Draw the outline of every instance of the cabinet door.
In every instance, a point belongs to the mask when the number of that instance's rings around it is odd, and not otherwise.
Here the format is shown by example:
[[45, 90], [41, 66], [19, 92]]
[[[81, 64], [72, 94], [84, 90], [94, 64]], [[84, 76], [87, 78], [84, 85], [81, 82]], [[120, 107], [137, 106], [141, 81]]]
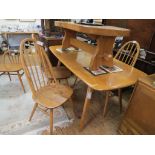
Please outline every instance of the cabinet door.
[[155, 134], [155, 89], [154, 89], [151, 87], [142, 82], [138, 82], [136, 87], [130, 100], [129, 106], [126, 112], [123, 120], [120, 126], [119, 132], [123, 134]]

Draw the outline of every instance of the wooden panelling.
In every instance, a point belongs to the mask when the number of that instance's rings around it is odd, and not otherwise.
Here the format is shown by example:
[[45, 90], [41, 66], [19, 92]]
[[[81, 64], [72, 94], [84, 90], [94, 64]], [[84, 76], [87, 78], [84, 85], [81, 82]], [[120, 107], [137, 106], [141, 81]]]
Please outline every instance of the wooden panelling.
[[[155, 20], [153, 19], [107, 19], [106, 22], [107, 25], [118, 26], [125, 28], [127, 28], [131, 30], [130, 36], [126, 38], [125, 37], [125, 41], [134, 40], [138, 41], [140, 44], [141, 48], [149, 49], [150, 47], [151, 42], [153, 35], [155, 31]], [[155, 52], [155, 49], [154, 50]]]
[[154, 124], [155, 116], [154, 110], [155, 108], [155, 87], [154, 83], [155, 79], [155, 74], [139, 79], [139, 80], [137, 83], [131, 98], [129, 104], [129, 106], [126, 112], [123, 120], [120, 126], [119, 131], [122, 134], [155, 134], [155, 122]]

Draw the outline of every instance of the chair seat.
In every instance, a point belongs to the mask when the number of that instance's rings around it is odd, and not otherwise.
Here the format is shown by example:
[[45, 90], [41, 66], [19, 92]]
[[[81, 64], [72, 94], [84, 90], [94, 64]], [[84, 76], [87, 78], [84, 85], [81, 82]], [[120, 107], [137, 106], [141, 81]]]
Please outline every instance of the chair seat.
[[[65, 67], [63, 66], [59, 66], [61, 67], [52, 67], [53, 73], [54, 74], [56, 79], [65, 79], [70, 77], [71, 76], [71, 72]], [[51, 77], [48, 73], [48, 77], [50, 80]]]
[[5, 64], [0, 64], [0, 72], [15, 72], [19, 71], [23, 69], [21, 64], [7, 64], [3, 65]]
[[57, 107], [61, 105], [68, 100], [71, 96], [73, 92], [71, 88], [67, 86], [59, 84], [53, 84], [46, 86], [38, 90], [36, 94], [33, 96], [32, 96], [35, 102], [38, 103], [47, 108], [53, 108]]

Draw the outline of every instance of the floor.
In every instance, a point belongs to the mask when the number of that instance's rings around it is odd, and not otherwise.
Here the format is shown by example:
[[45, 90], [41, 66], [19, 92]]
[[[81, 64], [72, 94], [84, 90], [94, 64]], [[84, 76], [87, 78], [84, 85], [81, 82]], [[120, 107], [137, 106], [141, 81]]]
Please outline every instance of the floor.
[[[72, 124], [68, 127], [64, 128], [57, 128], [54, 132], [55, 135], [106, 135], [113, 135], [118, 134], [118, 128], [125, 111], [127, 107], [130, 96], [132, 92], [133, 88], [127, 88], [123, 90], [123, 112], [121, 113], [120, 114], [118, 100], [116, 93], [118, 92], [113, 92], [113, 94], [110, 98], [108, 109], [108, 113], [104, 119], [102, 114], [103, 112], [104, 100], [105, 96], [104, 92], [100, 92], [96, 91], [93, 94], [93, 96], [90, 108], [88, 112], [87, 119], [85, 123], [86, 125], [83, 131], [79, 131], [79, 127], [80, 117], [76, 117], [81, 115], [87, 87], [82, 81], [78, 81], [78, 82], [74, 88], [74, 93], [72, 97], [72, 99], [74, 104], [73, 105], [68, 102], [64, 104], [65, 111], [67, 112], [68, 117], [73, 118], [74, 118], [74, 120]], [[71, 77], [70, 81], [71, 84], [73, 80]], [[2, 56], [0, 56], [0, 61], [2, 60]]]
[[[0, 76], [0, 135], [39, 135], [41, 134], [43, 130], [45, 130], [49, 128], [49, 117], [43, 113], [38, 109], [36, 111], [31, 121], [29, 121], [29, 117], [31, 113], [34, 102], [32, 98], [32, 93], [28, 84], [27, 80], [25, 76], [26, 75], [22, 76], [22, 79], [26, 92], [24, 93], [20, 84], [17, 76], [11, 76], [11, 82], [9, 79], [8, 75], [2, 75], [4, 76]], [[68, 118], [67, 114], [62, 106], [59, 107], [54, 109], [54, 126], [65, 127], [71, 124], [73, 120]]]
[[[97, 91], [93, 93], [93, 97], [91, 105], [88, 114], [86, 122], [86, 125], [83, 131], [79, 131], [79, 124], [80, 120], [77, 116], [81, 115], [82, 110], [85, 96], [85, 94], [87, 86], [81, 81], [80, 80], [76, 86], [75, 85], [74, 92], [72, 99], [73, 99], [74, 114], [72, 109], [72, 105], [67, 103], [64, 106], [64, 107], [69, 117], [74, 118], [73, 124], [66, 128], [56, 128], [56, 130], [53, 134], [64, 135], [114, 135], [118, 134], [118, 128], [120, 123], [128, 104], [128, 101], [132, 92], [133, 88], [127, 88], [123, 90], [123, 111], [121, 114], [119, 110], [118, 99], [116, 95], [116, 92], [113, 92], [113, 94], [110, 98], [108, 110], [108, 112], [105, 118], [103, 118], [102, 111], [103, 113], [104, 100], [105, 96], [104, 92], [97, 92]], [[76, 117], [75, 115], [76, 112]]]

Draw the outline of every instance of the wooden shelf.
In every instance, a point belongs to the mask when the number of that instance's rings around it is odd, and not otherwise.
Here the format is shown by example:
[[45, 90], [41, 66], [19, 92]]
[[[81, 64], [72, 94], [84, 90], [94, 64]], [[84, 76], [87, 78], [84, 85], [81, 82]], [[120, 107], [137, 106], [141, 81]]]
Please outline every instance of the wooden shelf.
[[59, 38], [55, 37], [55, 35], [53, 36], [48, 36], [50, 37], [45, 36], [41, 37], [43, 38], [50, 41], [51, 39], [51, 41], [54, 40], [63, 40], [63, 37]]

